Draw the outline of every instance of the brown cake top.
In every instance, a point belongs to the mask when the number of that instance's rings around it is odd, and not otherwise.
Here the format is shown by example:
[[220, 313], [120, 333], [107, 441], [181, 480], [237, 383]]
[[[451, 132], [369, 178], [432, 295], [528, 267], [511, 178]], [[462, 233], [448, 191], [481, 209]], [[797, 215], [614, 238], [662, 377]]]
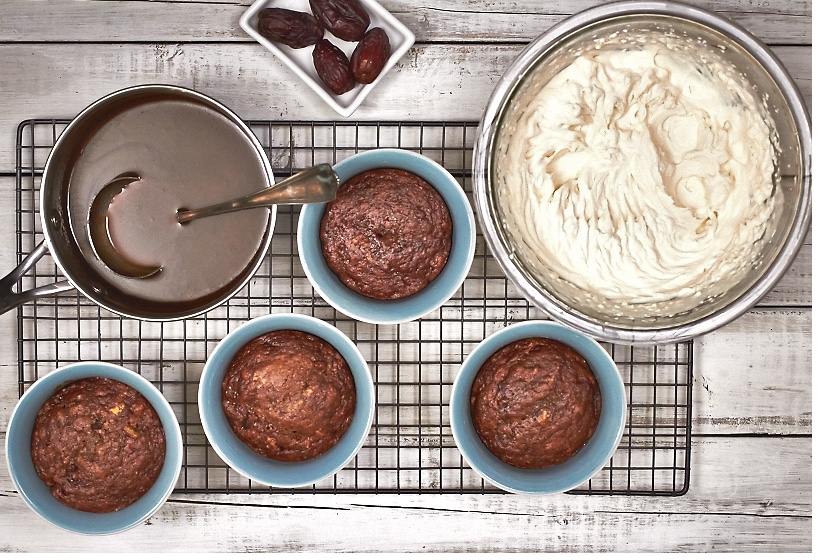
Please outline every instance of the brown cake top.
[[293, 330], [277, 330], [259, 336], [242, 347], [230, 363], [222, 382], [222, 408], [236, 436], [257, 453], [274, 460], [291, 462], [312, 459], [333, 447], [350, 426], [354, 415], [356, 400], [355, 382], [349, 367], [341, 354], [329, 343], [315, 335]]
[[566, 461], [580, 450], [593, 434], [600, 416], [601, 396], [597, 380], [585, 360], [577, 351], [558, 341], [546, 338], [533, 337], [516, 341], [495, 352], [479, 369], [471, 389], [470, 403], [472, 420], [478, 435], [491, 452], [505, 462], [521, 468], [543, 468]]
[[38, 475], [49, 487], [54, 497], [69, 507], [79, 510], [98, 513], [117, 511], [135, 502], [149, 490], [157, 479], [164, 464], [166, 441], [162, 424], [157, 413], [147, 399], [135, 389], [117, 380], [100, 377], [92, 377], [71, 382], [58, 389], [42, 407], [37, 414], [32, 435], [31, 450], [32, 461]]
[[403, 170], [384, 168], [363, 172], [353, 177], [340, 187], [336, 199], [328, 204], [321, 222], [320, 235], [323, 255], [329, 267], [350, 289], [371, 298], [389, 300], [407, 297], [420, 291], [439, 275], [448, 260], [452, 242], [452, 223], [448, 207], [437, 190], [421, 177]]

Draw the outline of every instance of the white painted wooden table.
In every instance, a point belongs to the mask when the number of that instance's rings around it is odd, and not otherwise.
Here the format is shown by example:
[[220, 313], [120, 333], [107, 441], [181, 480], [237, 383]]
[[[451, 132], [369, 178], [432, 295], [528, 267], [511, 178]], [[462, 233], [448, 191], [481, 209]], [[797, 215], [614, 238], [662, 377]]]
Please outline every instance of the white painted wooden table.
[[[54, 528], [28, 509], [14, 489], [4, 463], [0, 471], [0, 551], [723, 551], [809, 551], [812, 547], [812, 252], [810, 238], [784, 280], [754, 309], [726, 327], [695, 341], [693, 425], [690, 489], [680, 497], [457, 495], [330, 495], [288, 496], [176, 495], [144, 525], [111, 537], [82, 537]], [[15, 266], [15, 129], [22, 119], [42, 117], [71, 117], [95, 99], [126, 86], [153, 82], [183, 85], [212, 95], [246, 119], [301, 119], [334, 120], [338, 117], [289, 71], [239, 29], [237, 21], [250, 2], [231, 0], [181, 0], [159, 1], [3, 0], [0, 4], [0, 273]], [[553, 24], [598, 1], [381, 0], [417, 37], [417, 43], [352, 116], [354, 120], [477, 120], [497, 79], [524, 45]], [[786, 65], [811, 106], [811, 1], [693, 0], [695, 4], [720, 11], [745, 26], [770, 45]], [[17, 336], [14, 312], [0, 317], [0, 437], [18, 397]]]

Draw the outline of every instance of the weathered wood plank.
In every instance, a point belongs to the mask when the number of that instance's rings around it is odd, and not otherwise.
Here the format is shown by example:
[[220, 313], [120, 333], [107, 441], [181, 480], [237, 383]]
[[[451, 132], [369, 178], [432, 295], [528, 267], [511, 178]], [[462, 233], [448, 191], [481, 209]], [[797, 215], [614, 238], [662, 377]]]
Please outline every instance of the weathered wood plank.
[[782, 277], [772, 292], [759, 302], [758, 306], [810, 306], [812, 302], [813, 255], [812, 236], [810, 229], [809, 233], [787, 273]]
[[764, 433], [775, 434], [810, 434], [812, 429], [812, 377], [813, 369], [811, 349], [812, 331], [812, 312], [803, 310], [764, 310], [750, 312], [728, 325], [698, 339], [695, 345], [694, 434]]
[[[17, 364], [17, 341], [16, 313], [8, 312], [0, 316], [0, 340], [6, 341], [0, 346], [0, 431], [5, 432], [12, 409], [18, 400], [17, 381], [18, 377]], [[16, 229], [16, 220], [14, 212], [16, 207], [15, 192], [15, 181], [13, 177], [0, 177], [0, 277], [6, 276], [17, 264], [16, 251], [17, 244], [15, 235]]]
[[[812, 515], [812, 439], [807, 437], [716, 437], [693, 437], [690, 489], [684, 496], [650, 498], [642, 496], [577, 496], [565, 494], [553, 497], [526, 496], [510, 494], [443, 496], [407, 494], [393, 496], [303, 495], [274, 497], [262, 495], [194, 495], [174, 494], [172, 500], [181, 503], [267, 504], [282, 507], [293, 504], [308, 507], [334, 503], [339, 507], [361, 505], [368, 507], [378, 503], [385, 507], [395, 505], [416, 507], [433, 506], [437, 511], [444, 508], [463, 512], [488, 510], [510, 515], [517, 511], [531, 515], [545, 514], [556, 515], [567, 507], [583, 512], [626, 513], [630, 512], [671, 514], [704, 511], [717, 514], [728, 511], [736, 515], [806, 517]], [[10, 480], [0, 477], [0, 492], [14, 489]], [[766, 465], [755, 465], [757, 455], [766, 458]]]
[[[117, 89], [143, 83], [170, 83], [194, 88], [212, 95], [246, 119], [333, 119], [340, 118], [287, 68], [258, 44], [186, 44], [164, 45], [128, 44], [115, 45], [75, 44], [8, 44], [0, 46], [0, 98], [4, 99], [4, 109], [0, 115], [0, 172], [14, 170], [14, 129], [22, 119], [42, 117], [72, 117], [93, 101]], [[511, 45], [420, 45], [413, 48], [377, 86], [354, 115], [352, 119], [413, 120], [478, 120], [498, 79], [522, 48]], [[790, 70], [809, 105], [811, 97], [811, 47], [777, 47], [775, 51]]]
[[492, 495], [486, 496], [175, 496], [145, 524], [121, 534], [93, 539], [67, 534], [35, 516], [14, 491], [5, 469], [0, 476], [0, 504], [5, 530], [0, 533], [0, 551], [46, 551], [68, 548], [78, 552], [107, 550], [134, 551], [434, 551], [628, 552], [671, 551], [803, 552], [811, 550], [812, 500], [811, 467], [811, 442], [809, 438], [700, 438], [695, 441], [691, 488], [686, 496], [674, 498]]
[[[41, 2], [30, 0], [4, 0], [0, 22], [0, 42], [125, 42], [252, 41], [238, 26], [238, 20], [250, 2], [231, 0], [165, 1], [140, 1], [124, 2], [112, 0], [80, 2], [72, 0], [52, 1], [47, 11]], [[570, 15], [604, 2], [600, 0], [537, 0], [526, 2], [473, 0], [455, 5], [447, 0], [430, 0], [420, 3], [410, 0], [381, 0], [382, 4], [415, 33], [419, 42], [527, 42]], [[750, 0], [692, 0], [692, 4], [719, 12], [745, 27], [768, 44], [810, 44], [812, 12], [810, 0], [757, 2]]]
[[[813, 394], [812, 385], [813, 367], [811, 350], [812, 334], [812, 313], [808, 310], [774, 310], [751, 311], [729, 325], [698, 339], [695, 344], [693, 419], [693, 432], [698, 435], [762, 434], [785, 435], [808, 435], [812, 434]], [[15, 313], [0, 316], [0, 340], [10, 341], [0, 351], [0, 432], [4, 431], [11, 411], [18, 399], [18, 374], [16, 348], [13, 341], [17, 339]]]
[[[810, 309], [757, 308], [719, 330], [699, 338], [695, 345], [694, 430], [699, 434], [810, 434], [812, 429], [812, 353], [812, 313]], [[9, 344], [0, 349], [0, 427], [4, 426], [18, 395], [16, 346]], [[14, 219], [0, 220], [0, 239], [6, 239], [2, 246], [7, 248], [0, 253], [0, 263], [4, 272], [12, 269], [15, 263], [14, 246]], [[0, 315], [0, 340], [13, 341], [17, 339], [15, 313]], [[14, 180], [10, 177], [0, 178], [0, 208], [14, 208]], [[793, 272], [790, 283], [799, 282], [801, 289], [805, 289], [802, 278]], [[765, 299], [772, 301], [776, 296], [772, 294]]]
[[[756, 310], [696, 342], [694, 420], [690, 490], [686, 496], [673, 498], [550, 496], [189, 496], [177, 495], [146, 524], [122, 534], [93, 539], [55, 529], [29, 510], [13, 489], [7, 470], [0, 467], [0, 551], [366, 551], [677, 551], [806, 552], [812, 549], [811, 305], [812, 251], [810, 236], [790, 272]], [[240, 30], [236, 21], [252, 0], [76, 1], [1, 0], [0, 19], [0, 173], [13, 171], [14, 130], [21, 119], [41, 116], [70, 117], [100, 96], [129, 85], [158, 82], [186, 85], [213, 95], [246, 119], [334, 119], [338, 118], [285, 68]], [[497, 79], [525, 43], [564, 17], [603, 0], [425, 0], [380, 0], [418, 35], [418, 44], [371, 95], [353, 119], [478, 119]], [[812, 3], [808, 0], [688, 0], [728, 15], [774, 46], [811, 105], [811, 47]], [[0, 398], [0, 456], [7, 418], [18, 397], [14, 313], [0, 316]], [[13, 177], [0, 177], [0, 276], [14, 263]]]

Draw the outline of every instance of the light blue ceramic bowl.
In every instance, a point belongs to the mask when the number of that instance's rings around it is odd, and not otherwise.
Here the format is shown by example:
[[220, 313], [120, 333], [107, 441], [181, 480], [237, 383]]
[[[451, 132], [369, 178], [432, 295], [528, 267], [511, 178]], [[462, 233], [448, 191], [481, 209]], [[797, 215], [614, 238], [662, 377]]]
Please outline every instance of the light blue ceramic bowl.
[[448, 300], [464, 282], [472, 262], [476, 240], [476, 229], [474, 215], [468, 199], [460, 185], [449, 172], [433, 160], [414, 152], [397, 149], [375, 149], [354, 155], [337, 163], [334, 168], [342, 184], [359, 173], [377, 168], [396, 168], [411, 172], [423, 178], [439, 192], [449, 209], [453, 224], [452, 245], [448, 261], [439, 275], [423, 290], [411, 296], [395, 300], [379, 300], [366, 297], [346, 287], [327, 265], [322, 253], [320, 239], [320, 224], [327, 204], [309, 204], [302, 207], [297, 231], [298, 251], [306, 275], [315, 289], [325, 301], [344, 314], [359, 321], [377, 324], [394, 324], [412, 321], [435, 310]]
[[[205, 366], [199, 383], [198, 400], [200, 417], [206, 436], [216, 452], [229, 466], [242, 475], [254, 481], [271, 486], [286, 488], [308, 486], [337, 472], [353, 458], [365, 442], [372, 424], [375, 405], [374, 385], [367, 363], [354, 343], [335, 327], [317, 318], [295, 314], [272, 314], [250, 320], [229, 333], [214, 349]], [[222, 382], [229, 363], [243, 346], [258, 336], [277, 330], [288, 330], [301, 331], [320, 337], [334, 347], [344, 358], [352, 372], [356, 389], [356, 405], [354, 417], [347, 431], [333, 447], [315, 458], [299, 462], [283, 462], [267, 458], [252, 450], [236, 436], [225, 417], [222, 407]]]
[[[57, 369], [36, 381], [22, 396], [12, 413], [7, 430], [6, 457], [12, 480], [25, 502], [44, 519], [61, 528], [78, 533], [99, 535], [120, 532], [142, 523], [163, 505], [173, 490], [180, 474], [183, 457], [182, 436], [176, 416], [164, 396], [146, 379], [134, 372], [117, 365], [103, 362], [77, 362]], [[30, 451], [32, 431], [37, 414], [46, 401], [65, 383], [89, 377], [105, 377], [120, 381], [139, 391], [155, 409], [162, 423], [166, 439], [166, 448], [164, 464], [160, 475], [150, 490], [137, 501], [122, 510], [108, 513], [93, 513], [76, 510], [61, 503], [52, 496], [47, 486], [38, 476], [32, 463]]]
[[[487, 338], [473, 350], [464, 362], [453, 384], [450, 402], [450, 420], [456, 444], [468, 464], [489, 482], [510, 492], [526, 494], [547, 494], [568, 491], [587, 481], [607, 463], [617, 448], [623, 433], [626, 415], [626, 399], [624, 385], [615, 364], [607, 352], [593, 339], [554, 322], [548, 321], [528, 321], [508, 326]], [[523, 469], [505, 463], [488, 450], [475, 431], [470, 412], [470, 392], [475, 377], [483, 363], [498, 350], [514, 341], [531, 337], [542, 337], [557, 340], [573, 348], [585, 358], [598, 382], [602, 399], [601, 415], [595, 431], [589, 441], [576, 455], [561, 464], [541, 469]]]

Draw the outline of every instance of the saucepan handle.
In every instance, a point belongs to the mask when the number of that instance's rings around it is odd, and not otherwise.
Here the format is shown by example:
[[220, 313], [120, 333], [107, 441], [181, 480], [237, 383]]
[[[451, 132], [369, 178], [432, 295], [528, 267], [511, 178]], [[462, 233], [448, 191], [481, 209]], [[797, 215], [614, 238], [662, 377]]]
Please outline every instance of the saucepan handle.
[[30, 252], [14, 270], [0, 280], [0, 314], [3, 314], [23, 304], [45, 296], [58, 294], [74, 289], [71, 283], [65, 280], [46, 285], [33, 288], [19, 293], [14, 291], [15, 286], [21, 277], [37, 263], [48, 251], [45, 241], [41, 241], [32, 252]]

